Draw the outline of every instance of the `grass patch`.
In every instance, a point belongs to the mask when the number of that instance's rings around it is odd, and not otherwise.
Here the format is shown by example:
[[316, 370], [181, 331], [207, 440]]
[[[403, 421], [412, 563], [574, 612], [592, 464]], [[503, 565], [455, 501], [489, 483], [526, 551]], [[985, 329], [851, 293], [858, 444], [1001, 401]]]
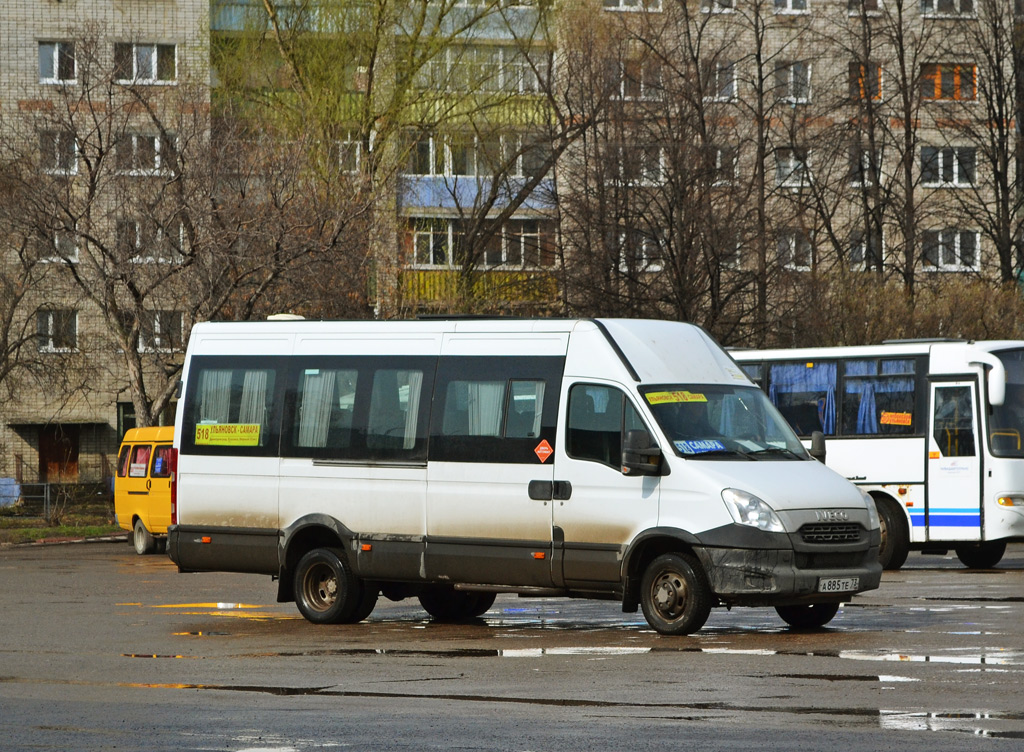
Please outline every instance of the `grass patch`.
[[48, 538], [87, 537], [103, 536], [124, 531], [115, 524], [113, 506], [109, 500], [92, 498], [86, 501], [70, 500], [54, 506], [49, 520], [44, 518], [41, 507], [37, 510], [30, 503], [0, 509], [0, 544], [26, 543]]
[[36, 521], [0, 519], [0, 544], [10, 544], [27, 543], [50, 538], [62, 538], [71, 537], [78, 538], [102, 536], [126, 531], [112, 524], [92, 525], [73, 525], [47, 526], [43, 520]]

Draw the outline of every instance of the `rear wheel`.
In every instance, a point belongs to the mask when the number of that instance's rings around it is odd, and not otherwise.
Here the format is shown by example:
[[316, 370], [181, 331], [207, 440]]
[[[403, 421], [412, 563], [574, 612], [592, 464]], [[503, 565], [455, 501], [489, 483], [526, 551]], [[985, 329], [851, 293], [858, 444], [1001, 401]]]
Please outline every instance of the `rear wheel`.
[[706, 622], [710, 614], [712, 599], [711, 589], [697, 560], [689, 554], [665, 554], [654, 559], [645, 570], [641, 583], [641, 606], [648, 624], [661, 634], [670, 635], [690, 634], [699, 630]]
[[973, 569], [989, 569], [995, 567], [1005, 554], [1006, 541], [990, 541], [977, 544], [956, 546], [955, 552], [959, 560], [967, 567]]
[[884, 570], [899, 570], [906, 561], [909, 551], [909, 531], [905, 517], [901, 509], [890, 499], [876, 499], [876, 506], [879, 514], [881, 537], [879, 553], [879, 560]]
[[775, 607], [776, 611], [783, 620], [792, 627], [798, 629], [813, 629], [822, 627], [833, 619], [838, 612], [840, 603], [817, 603]]
[[363, 583], [355, 576], [342, 551], [329, 548], [318, 548], [310, 551], [301, 558], [295, 570], [294, 585], [296, 604], [300, 612], [308, 621], [318, 624], [352, 623], [368, 616], [376, 601], [376, 591], [373, 591], [372, 600], [367, 610], [368, 597]]
[[146, 528], [141, 519], [136, 518], [133, 529], [133, 545], [135, 550], [138, 555], [144, 555], [152, 553], [155, 549], [155, 541], [152, 535]]
[[462, 621], [479, 617], [485, 613], [493, 604], [497, 595], [493, 593], [466, 591], [458, 591], [448, 587], [430, 587], [419, 595], [419, 600], [423, 608], [437, 621]]

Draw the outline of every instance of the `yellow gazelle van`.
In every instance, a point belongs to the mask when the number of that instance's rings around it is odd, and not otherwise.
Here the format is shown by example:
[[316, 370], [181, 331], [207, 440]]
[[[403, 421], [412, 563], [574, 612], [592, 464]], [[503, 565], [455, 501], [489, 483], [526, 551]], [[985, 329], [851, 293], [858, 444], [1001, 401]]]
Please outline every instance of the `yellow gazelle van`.
[[131, 540], [137, 553], [141, 555], [165, 549], [167, 528], [171, 520], [171, 486], [172, 472], [170, 460], [174, 431], [174, 426], [129, 429], [125, 434], [119, 453], [114, 488], [116, 518], [120, 527], [133, 532]]

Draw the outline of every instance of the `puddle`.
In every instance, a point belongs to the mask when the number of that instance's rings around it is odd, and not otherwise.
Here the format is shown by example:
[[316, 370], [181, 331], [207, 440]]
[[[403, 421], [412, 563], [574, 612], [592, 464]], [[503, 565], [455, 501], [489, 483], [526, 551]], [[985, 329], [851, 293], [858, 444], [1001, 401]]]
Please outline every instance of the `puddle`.
[[217, 636], [228, 636], [232, 633], [220, 631], [190, 631], [188, 632], [173, 632], [171, 636], [194, 636], [198, 637]]
[[894, 730], [961, 733], [990, 738], [1024, 739], [1024, 731], [997, 729], [1000, 721], [1024, 721], [1024, 714], [1018, 713], [984, 712], [911, 712], [892, 710], [880, 710], [879, 724], [881, 728]]
[[1006, 666], [1024, 666], [1024, 653], [1017, 651], [1003, 650], [995, 648], [981, 652], [976, 651], [952, 652], [940, 654], [920, 654], [893, 652], [851, 651], [839, 651], [838, 657], [846, 659], [869, 661], [952, 664]]

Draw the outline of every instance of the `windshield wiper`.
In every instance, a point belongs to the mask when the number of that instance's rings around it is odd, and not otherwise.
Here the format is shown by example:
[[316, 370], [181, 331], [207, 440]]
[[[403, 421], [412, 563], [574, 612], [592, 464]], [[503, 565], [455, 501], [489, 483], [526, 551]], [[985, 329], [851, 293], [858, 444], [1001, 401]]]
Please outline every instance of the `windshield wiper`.
[[753, 460], [755, 455], [769, 455], [785, 456], [793, 459], [802, 460], [806, 459], [805, 457], [798, 454], [789, 449], [777, 447], [769, 447], [751, 451], [747, 453]]
[[740, 456], [749, 461], [756, 461], [745, 452], [732, 449], [716, 449], [708, 451], [698, 452], [692, 454], [682, 453], [681, 456], [688, 459], [697, 459], [709, 457]]

